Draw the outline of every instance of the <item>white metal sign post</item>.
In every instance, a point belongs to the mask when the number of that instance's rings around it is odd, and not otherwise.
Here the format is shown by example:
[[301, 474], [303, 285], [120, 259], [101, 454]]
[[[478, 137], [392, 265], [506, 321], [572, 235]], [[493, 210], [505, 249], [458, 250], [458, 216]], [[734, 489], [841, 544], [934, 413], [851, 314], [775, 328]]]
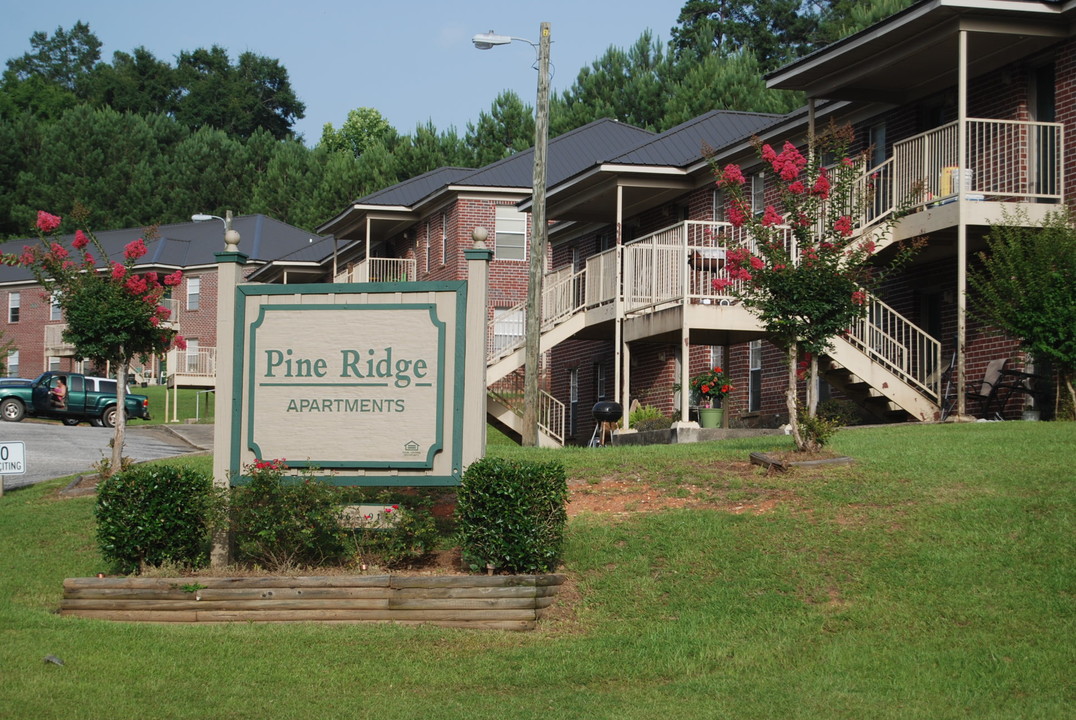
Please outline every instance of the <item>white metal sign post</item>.
[[7, 475], [22, 475], [26, 473], [25, 452], [24, 442], [5, 442], [0, 444], [0, 496], [3, 496], [3, 478]]

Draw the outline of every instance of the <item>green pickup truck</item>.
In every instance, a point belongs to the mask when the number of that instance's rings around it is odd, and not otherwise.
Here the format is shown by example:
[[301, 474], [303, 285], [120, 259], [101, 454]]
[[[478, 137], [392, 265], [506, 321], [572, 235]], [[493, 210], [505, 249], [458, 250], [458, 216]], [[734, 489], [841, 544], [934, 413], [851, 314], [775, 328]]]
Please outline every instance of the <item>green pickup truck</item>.
[[[62, 420], [66, 425], [76, 425], [80, 422], [87, 421], [113, 427], [116, 419], [117, 401], [115, 381], [102, 378], [88, 377], [78, 373], [49, 371], [32, 380], [12, 380], [0, 381], [0, 416], [4, 421], [17, 422], [28, 416]], [[125, 399], [128, 418], [150, 420], [149, 400], [145, 395], [128, 394]], [[60, 394], [56, 391], [62, 385], [66, 385], [66, 391]]]

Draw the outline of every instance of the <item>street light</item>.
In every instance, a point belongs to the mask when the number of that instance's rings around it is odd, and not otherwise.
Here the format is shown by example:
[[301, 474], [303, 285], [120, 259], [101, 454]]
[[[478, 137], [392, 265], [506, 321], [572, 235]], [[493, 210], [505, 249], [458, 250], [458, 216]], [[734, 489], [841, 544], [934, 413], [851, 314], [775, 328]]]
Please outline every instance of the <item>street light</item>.
[[496, 34], [492, 31], [473, 36], [472, 41], [477, 49], [486, 50], [515, 41], [526, 42], [536, 49], [538, 77], [535, 126], [534, 161], [532, 189], [532, 229], [525, 331], [524, 404], [522, 442], [524, 446], [538, 446], [538, 415], [539, 401], [538, 380], [540, 356], [540, 332], [544, 270], [548, 231], [546, 217], [546, 163], [549, 116], [549, 84], [550, 24], [544, 21], [540, 27], [540, 39], [537, 44], [526, 39]]
[[206, 214], [195, 214], [190, 217], [193, 222], [203, 222], [215, 219], [221, 221], [225, 227], [225, 238], [226, 251], [233, 252], [237, 251], [240, 240], [240, 236], [238, 232], [232, 229], [232, 222], [233, 218], [232, 211], [228, 210], [223, 218], [218, 216]]

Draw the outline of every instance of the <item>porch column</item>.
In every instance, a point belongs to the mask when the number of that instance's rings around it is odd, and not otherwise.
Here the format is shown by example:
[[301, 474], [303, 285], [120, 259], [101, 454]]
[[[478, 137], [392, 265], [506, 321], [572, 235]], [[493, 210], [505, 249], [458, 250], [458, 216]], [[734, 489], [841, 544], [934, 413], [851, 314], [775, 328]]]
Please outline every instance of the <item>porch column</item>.
[[616, 281], [614, 300], [614, 327], [615, 331], [614, 344], [614, 397], [619, 397], [623, 410], [627, 413], [629, 390], [626, 384], [622, 387], [623, 370], [622, 366], [623, 358], [622, 346], [623, 342], [623, 305], [622, 300], [624, 289], [623, 254], [622, 244], [623, 212], [623, 188], [618, 183], [616, 195], [615, 251]]
[[686, 423], [690, 420], [689, 411], [691, 398], [690, 377], [690, 337], [686, 322], [681, 322], [680, 365], [681, 407], [680, 421]]
[[967, 244], [967, 229], [964, 214], [965, 193], [964, 173], [968, 172], [967, 159], [967, 30], [960, 30], [958, 36], [958, 149], [957, 164], [958, 168], [957, 187], [957, 290], [956, 294], [957, 308], [956, 390], [957, 396], [957, 413], [962, 417], [966, 412], [965, 388], [966, 384], [966, 359], [965, 355], [966, 331]]

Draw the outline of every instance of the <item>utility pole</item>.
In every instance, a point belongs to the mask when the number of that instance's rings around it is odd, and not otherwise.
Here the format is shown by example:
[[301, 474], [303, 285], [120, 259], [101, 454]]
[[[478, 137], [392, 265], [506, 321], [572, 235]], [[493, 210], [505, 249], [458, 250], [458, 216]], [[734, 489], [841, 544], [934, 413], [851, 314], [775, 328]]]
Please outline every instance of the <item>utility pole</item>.
[[542, 22], [538, 47], [538, 80], [536, 110], [533, 177], [532, 190], [533, 194], [528, 293], [525, 331], [524, 402], [522, 446], [537, 446], [540, 398], [539, 387], [540, 359], [540, 331], [542, 319], [543, 287], [548, 230], [546, 214], [546, 164], [549, 118], [549, 93], [550, 23]]

